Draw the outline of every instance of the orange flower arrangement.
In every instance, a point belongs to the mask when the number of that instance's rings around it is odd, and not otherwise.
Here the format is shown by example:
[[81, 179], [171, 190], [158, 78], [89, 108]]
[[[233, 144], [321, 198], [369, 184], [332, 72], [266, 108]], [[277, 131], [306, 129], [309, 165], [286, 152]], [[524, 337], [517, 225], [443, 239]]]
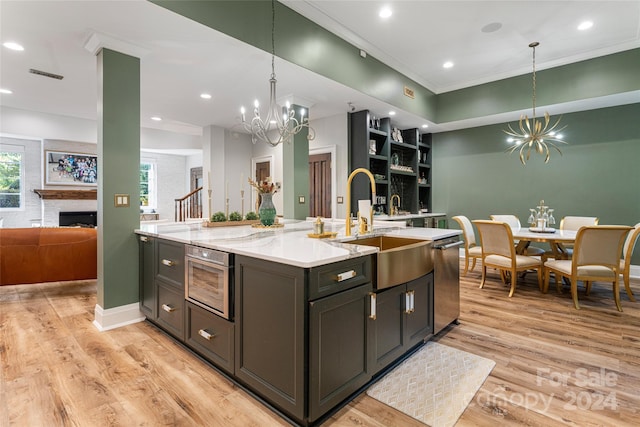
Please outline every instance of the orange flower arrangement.
[[268, 176], [265, 180], [257, 182], [248, 177], [249, 184], [257, 190], [261, 194], [274, 194], [277, 192], [277, 188], [275, 184], [271, 182]]

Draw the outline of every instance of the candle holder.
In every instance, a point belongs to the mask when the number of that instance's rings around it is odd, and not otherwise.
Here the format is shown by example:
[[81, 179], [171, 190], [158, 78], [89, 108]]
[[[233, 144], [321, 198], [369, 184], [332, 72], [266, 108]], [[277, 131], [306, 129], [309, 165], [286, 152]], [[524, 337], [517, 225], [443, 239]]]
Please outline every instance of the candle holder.
[[244, 219], [244, 190], [240, 190], [241, 196], [241, 214]]
[[229, 217], [229, 198], [226, 198], [225, 211], [225, 215], [228, 220]]
[[212, 190], [210, 189], [206, 191], [208, 191], [208, 215], [210, 219], [212, 215]]

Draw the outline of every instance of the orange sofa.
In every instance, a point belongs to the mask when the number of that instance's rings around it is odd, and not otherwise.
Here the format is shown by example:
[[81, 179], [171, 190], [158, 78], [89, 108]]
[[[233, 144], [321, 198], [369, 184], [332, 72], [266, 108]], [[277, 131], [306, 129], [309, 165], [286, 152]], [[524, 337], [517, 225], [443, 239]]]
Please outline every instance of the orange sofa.
[[0, 285], [22, 284], [59, 281], [65, 281], [97, 278], [97, 230], [93, 228], [0, 228]]

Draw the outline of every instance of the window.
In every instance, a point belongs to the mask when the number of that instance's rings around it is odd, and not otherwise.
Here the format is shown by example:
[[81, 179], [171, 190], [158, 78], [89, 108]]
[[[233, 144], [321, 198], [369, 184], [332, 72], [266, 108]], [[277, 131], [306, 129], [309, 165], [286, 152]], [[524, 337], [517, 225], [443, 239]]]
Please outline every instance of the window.
[[141, 209], [153, 209], [157, 208], [156, 176], [156, 167], [155, 163], [142, 160], [140, 166], [140, 205]]
[[24, 148], [19, 146], [0, 145], [0, 210], [18, 210], [23, 208], [24, 200]]

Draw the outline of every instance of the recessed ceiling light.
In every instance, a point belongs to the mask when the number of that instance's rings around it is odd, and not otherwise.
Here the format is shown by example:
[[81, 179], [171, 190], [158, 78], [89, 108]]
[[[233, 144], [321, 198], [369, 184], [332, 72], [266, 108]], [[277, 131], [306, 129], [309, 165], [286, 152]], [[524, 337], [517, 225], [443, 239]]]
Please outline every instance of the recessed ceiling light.
[[13, 42], [6, 42], [2, 45], [9, 49], [17, 51], [23, 51], [24, 49], [25, 48], [21, 45], [17, 43]]
[[0, 88], [0, 93], [5, 94], [10, 94], [14, 93], [12, 91], [8, 89]]
[[448, 68], [452, 68], [454, 65], [454, 63], [450, 61], [448, 61], [443, 64], [443, 68], [448, 69]]
[[494, 22], [484, 26], [481, 28], [481, 32], [486, 33], [491, 33], [499, 30], [502, 28], [502, 24], [498, 22]]
[[422, 128], [428, 128], [428, 124], [424, 124], [423, 123]]
[[162, 121], [162, 118], [158, 116], [154, 116], [150, 118], [152, 119], [150, 120], [157, 121]]
[[593, 22], [591, 21], [585, 21], [581, 23], [580, 23], [577, 29], [583, 31], [589, 29], [593, 26]]
[[203, 93], [199, 96], [203, 99], [210, 99], [213, 97], [209, 94], [207, 93]]
[[390, 7], [386, 6], [379, 10], [379, 17], [385, 19], [386, 19], [392, 16], [392, 11]]
[[389, 115], [392, 116], [393, 116], [397, 113], [394, 111], [389, 111]]

